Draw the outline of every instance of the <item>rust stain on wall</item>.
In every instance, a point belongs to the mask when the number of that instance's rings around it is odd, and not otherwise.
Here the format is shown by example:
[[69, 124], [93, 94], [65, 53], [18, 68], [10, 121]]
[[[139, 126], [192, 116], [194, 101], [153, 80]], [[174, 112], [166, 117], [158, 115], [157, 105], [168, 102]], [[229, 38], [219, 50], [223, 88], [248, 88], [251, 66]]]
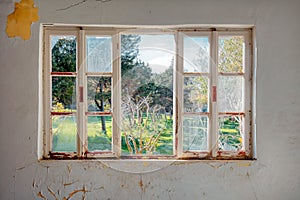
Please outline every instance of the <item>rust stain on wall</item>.
[[47, 199], [46, 198], [40, 191], [37, 195], [39, 197], [43, 199]]
[[237, 163], [238, 167], [247, 167], [251, 166], [251, 163], [249, 162], [239, 162]]
[[7, 23], [6, 32], [9, 38], [10, 37], [15, 37], [20, 36], [23, 40], [27, 40], [29, 39], [31, 34], [31, 30], [30, 27], [32, 23], [38, 21], [39, 19], [38, 12], [38, 8], [34, 7], [34, 3], [33, 0], [21, 0], [21, 2], [19, 3], [15, 3], [15, 11], [9, 15], [8, 15], [7, 19]]

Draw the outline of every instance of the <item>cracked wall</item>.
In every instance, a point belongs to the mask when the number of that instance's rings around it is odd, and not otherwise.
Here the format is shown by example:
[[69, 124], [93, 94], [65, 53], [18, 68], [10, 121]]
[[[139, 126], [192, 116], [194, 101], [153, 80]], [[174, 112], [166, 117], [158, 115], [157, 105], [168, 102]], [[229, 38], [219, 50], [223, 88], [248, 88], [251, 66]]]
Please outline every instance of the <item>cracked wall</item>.
[[[300, 84], [299, 51], [300, 41], [297, 35], [300, 31], [299, 18], [299, 1], [294, 0], [280, 1], [237, 1], [233, 0], [223, 1], [212, 0], [186, 1], [167, 0], [161, 1], [146, 1], [116, 0], [106, 1], [88, 0], [84, 1], [38, 0], [34, 2], [39, 11], [39, 22], [31, 24], [31, 37], [26, 42], [13, 38], [7, 38], [6, 31], [7, 18], [14, 10], [14, 3], [10, 0], [0, 1], [0, 42], [1, 46], [0, 59], [0, 91], [1, 95], [0, 130], [0, 151], [2, 155], [0, 167], [0, 199], [158, 199], [263, 199], [285, 199], [298, 200], [300, 196], [300, 139], [299, 135], [300, 125]], [[258, 67], [257, 72], [257, 161], [188, 161], [171, 163], [159, 170], [151, 170], [157, 167], [150, 163], [106, 163], [95, 161], [37, 161], [39, 123], [39, 115], [42, 68], [39, 64], [39, 23], [91, 24], [151, 25], [174, 24], [252, 24], [256, 25]], [[127, 166], [126, 170], [117, 170], [122, 165]], [[136, 172], [142, 169], [144, 173], [129, 173]]]

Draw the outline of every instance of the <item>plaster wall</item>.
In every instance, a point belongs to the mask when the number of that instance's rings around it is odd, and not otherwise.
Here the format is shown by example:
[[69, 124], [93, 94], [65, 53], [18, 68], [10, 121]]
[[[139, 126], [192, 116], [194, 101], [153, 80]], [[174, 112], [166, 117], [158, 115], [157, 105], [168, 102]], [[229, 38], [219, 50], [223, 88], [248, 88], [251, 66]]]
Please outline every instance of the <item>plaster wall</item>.
[[[1, 0], [0, 5], [0, 140], [1, 161], [0, 168], [0, 199], [80, 199], [84, 197], [88, 199], [242, 199], [292, 199], [296, 200], [300, 199], [300, 68], [299, 60], [300, 56], [300, 22], [300, 1], [236, 0], [219, 1], [215, 0], [151, 0], [87, 0], [83, 1], [63, 0], [34, 0], [39, 10], [39, 21], [32, 25], [31, 39], [25, 41], [20, 38], [8, 38], [5, 32], [7, 16], [14, 11], [14, 0]], [[39, 115], [39, 78], [41, 70], [39, 66], [39, 23], [94, 24], [145, 25], [194, 24], [253, 24], [256, 28], [257, 56], [257, 96], [256, 100], [257, 156], [257, 161], [242, 161], [238, 162], [214, 161], [178, 162], [165, 165], [161, 170], [145, 173], [128, 173], [117, 170], [97, 161], [38, 161], [37, 151], [38, 147]], [[131, 169], [146, 167], [150, 164], [146, 162], [139, 166], [129, 163]], [[122, 163], [117, 165], [129, 165]]]

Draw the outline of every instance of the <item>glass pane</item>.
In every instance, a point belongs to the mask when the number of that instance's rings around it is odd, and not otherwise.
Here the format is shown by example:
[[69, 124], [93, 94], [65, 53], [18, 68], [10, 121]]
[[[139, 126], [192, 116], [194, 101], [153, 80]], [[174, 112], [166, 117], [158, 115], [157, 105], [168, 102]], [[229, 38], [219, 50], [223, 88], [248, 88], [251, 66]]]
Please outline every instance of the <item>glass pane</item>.
[[219, 39], [219, 61], [218, 68], [219, 72], [230, 73], [242, 73], [244, 70], [244, 51], [245, 53], [244, 46], [244, 37], [242, 36], [221, 36]]
[[218, 147], [219, 145], [219, 150], [232, 151], [236, 151], [241, 149], [243, 145], [243, 137], [242, 139], [243, 133], [243, 123], [244, 125], [243, 118], [240, 116], [221, 116], [223, 117], [219, 117], [219, 142]]
[[244, 80], [243, 76], [219, 76], [218, 79], [218, 94], [217, 92], [218, 100], [218, 111], [221, 112], [244, 112]]
[[76, 117], [74, 116], [52, 116], [52, 151], [57, 152], [62, 152], [60, 151], [69, 152], [76, 152], [76, 142], [77, 132], [76, 121]]
[[184, 77], [184, 112], [208, 112], [208, 79], [209, 78], [200, 76], [194, 77]]
[[185, 38], [184, 36], [184, 72], [209, 72], [210, 51], [210, 45], [209, 38], [207, 37], [190, 37], [186, 36]]
[[105, 36], [107, 37], [91, 36], [87, 36], [87, 57], [86, 55], [87, 63], [87, 71], [90, 72], [111, 72], [112, 70], [112, 41], [111, 37]]
[[87, 125], [88, 145], [88, 150], [91, 151], [111, 151], [112, 147], [112, 117], [110, 116], [88, 116], [87, 119], [88, 123]]
[[121, 70], [122, 76], [121, 90], [122, 94], [121, 100], [122, 112], [121, 126], [122, 134], [122, 154], [145, 154], [149, 155], [156, 154], [162, 154], [173, 155], [173, 84], [175, 45], [174, 35], [163, 34], [165, 35], [122, 35], [121, 40], [121, 60], [122, 66]]
[[52, 111], [55, 112], [75, 112], [76, 110], [76, 78], [74, 77], [64, 77], [60, 76], [58, 77], [52, 77]]
[[111, 112], [111, 77], [88, 77], [87, 79], [88, 101], [88, 111], [91, 112]]
[[51, 40], [52, 61], [52, 72], [76, 72], [76, 37], [74, 36], [51, 36], [50, 40]]
[[186, 151], [195, 151], [208, 150], [207, 145], [208, 125], [208, 118], [205, 116], [185, 116], [183, 120], [183, 150]]

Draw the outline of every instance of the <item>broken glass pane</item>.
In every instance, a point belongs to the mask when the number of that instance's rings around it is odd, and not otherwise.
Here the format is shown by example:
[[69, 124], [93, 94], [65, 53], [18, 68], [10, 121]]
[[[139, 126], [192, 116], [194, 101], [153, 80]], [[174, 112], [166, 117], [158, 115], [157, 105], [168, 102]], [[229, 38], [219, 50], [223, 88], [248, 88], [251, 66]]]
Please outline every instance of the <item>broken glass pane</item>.
[[232, 151], [236, 151], [241, 149], [243, 145], [243, 124], [244, 124], [242, 116], [223, 116], [219, 117], [219, 143], [218, 141], [219, 150]]
[[207, 145], [208, 125], [208, 117], [204, 116], [184, 116], [183, 123], [183, 150], [186, 151], [195, 151], [208, 150]]

